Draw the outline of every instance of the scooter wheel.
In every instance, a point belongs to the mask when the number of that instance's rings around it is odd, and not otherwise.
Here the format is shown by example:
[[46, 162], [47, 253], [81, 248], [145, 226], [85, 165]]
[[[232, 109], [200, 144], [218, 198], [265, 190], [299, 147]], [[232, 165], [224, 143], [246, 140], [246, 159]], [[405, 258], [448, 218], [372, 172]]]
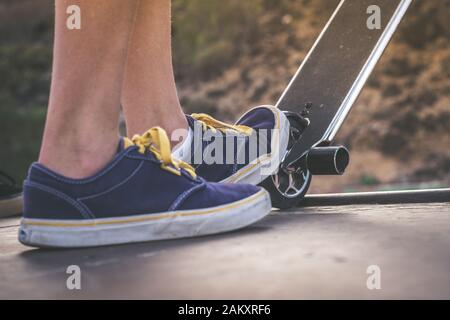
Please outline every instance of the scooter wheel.
[[297, 206], [301, 201], [308, 190], [312, 177], [311, 173], [306, 169], [299, 168], [297, 171], [288, 173], [282, 170], [281, 170], [276, 174], [265, 179], [260, 185], [266, 189], [270, 194], [273, 207], [281, 209], [288, 209]]

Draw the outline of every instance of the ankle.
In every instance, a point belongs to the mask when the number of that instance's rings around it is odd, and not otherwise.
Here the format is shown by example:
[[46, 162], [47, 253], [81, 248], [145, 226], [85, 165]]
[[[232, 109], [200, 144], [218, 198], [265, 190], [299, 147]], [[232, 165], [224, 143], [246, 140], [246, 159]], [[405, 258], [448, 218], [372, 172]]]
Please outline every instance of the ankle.
[[90, 177], [98, 172], [108, 164], [113, 158], [117, 152], [118, 140], [117, 135], [116, 138], [103, 141], [99, 139], [93, 139], [87, 143], [83, 143], [79, 141], [74, 141], [66, 140], [62, 146], [60, 142], [49, 143], [44, 139], [38, 162], [51, 170], [68, 178], [79, 179]]
[[147, 119], [142, 118], [138, 119], [132, 119], [136, 121], [127, 121], [127, 136], [130, 138], [137, 134], [142, 134], [154, 126], [158, 126], [164, 129], [166, 132], [173, 145], [175, 145], [180, 142], [181, 138], [185, 138], [187, 135], [189, 127], [186, 117], [181, 111], [180, 114], [172, 114], [168, 120], [166, 115], [162, 116], [158, 116]]

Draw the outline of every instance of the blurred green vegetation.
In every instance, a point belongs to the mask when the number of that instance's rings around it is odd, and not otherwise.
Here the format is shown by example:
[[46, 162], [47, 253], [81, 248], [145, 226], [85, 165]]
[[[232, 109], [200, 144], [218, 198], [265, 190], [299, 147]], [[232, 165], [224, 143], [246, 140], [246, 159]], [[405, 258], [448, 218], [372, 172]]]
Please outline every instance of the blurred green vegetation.
[[1, 148], [0, 159], [0, 166], [1, 170], [8, 173], [14, 177], [19, 184], [26, 174], [28, 166], [37, 158], [40, 146], [40, 141], [42, 134], [46, 111], [46, 108], [42, 107], [26, 109], [18, 108], [5, 108], [3, 105], [0, 109], [0, 126], [1, 130], [0, 141]]
[[360, 181], [359, 181], [361, 185], [370, 186], [378, 185], [380, 183], [378, 179], [376, 177], [369, 175], [365, 174], [360, 177]]
[[225, 1], [215, 0], [173, 0], [173, 40], [175, 69], [179, 78], [189, 77], [206, 79], [216, 75], [224, 70], [236, 61], [241, 55], [258, 51], [260, 42], [264, 39], [264, 31], [261, 25], [261, 17], [269, 13], [273, 14], [288, 12], [289, 7], [293, 5], [293, 0], [229, 0]]
[[252, 0], [248, 1], [234, 0], [222, 1], [214, 0], [210, 1], [198, 0], [182, 1], [174, 1], [173, 8], [174, 14], [173, 18], [174, 24], [173, 28], [174, 60], [179, 74], [192, 75], [204, 77], [219, 72], [231, 64], [236, 56], [251, 48], [250, 41], [258, 37], [258, 17], [262, 10], [262, 0]]
[[2, 76], [2, 81], [0, 89], [0, 105], [4, 107], [8, 106], [11, 108], [17, 107], [22, 108], [27, 108], [46, 105], [48, 97], [49, 79], [50, 72], [51, 48], [47, 45], [37, 43], [37, 44], [24, 45], [20, 44], [19, 45], [9, 44], [0, 46], [0, 73]]

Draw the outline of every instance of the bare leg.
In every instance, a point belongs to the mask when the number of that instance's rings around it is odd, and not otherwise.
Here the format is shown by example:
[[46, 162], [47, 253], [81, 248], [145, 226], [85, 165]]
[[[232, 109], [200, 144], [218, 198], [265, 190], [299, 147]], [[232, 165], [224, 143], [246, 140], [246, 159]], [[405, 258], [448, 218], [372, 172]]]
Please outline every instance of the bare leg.
[[[117, 149], [118, 137], [118, 119], [120, 108], [120, 93], [123, 81], [128, 43], [136, 13], [137, 0], [70, 0], [55, 0], [55, 35], [53, 72], [49, 106], [44, 136], [39, 160], [42, 164], [59, 173], [74, 178], [81, 178], [91, 175], [103, 167], [113, 156]], [[66, 10], [69, 5], [78, 5], [81, 10], [81, 30], [69, 30], [66, 26]]]
[[180, 105], [176, 89], [172, 65], [171, 42], [170, 0], [148, 0], [140, 2], [135, 24], [129, 48], [125, 78], [122, 94], [122, 103], [127, 125], [127, 133], [130, 137], [135, 134], [141, 134], [153, 126], [161, 126], [170, 134], [174, 129], [187, 128], [187, 122]]

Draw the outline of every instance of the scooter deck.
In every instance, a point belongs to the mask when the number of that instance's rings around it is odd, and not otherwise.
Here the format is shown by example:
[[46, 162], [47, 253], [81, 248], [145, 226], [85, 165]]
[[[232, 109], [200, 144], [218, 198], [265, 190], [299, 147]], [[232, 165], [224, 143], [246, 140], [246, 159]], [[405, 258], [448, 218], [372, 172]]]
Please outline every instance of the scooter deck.
[[[298, 113], [309, 120], [309, 125], [304, 131], [299, 141], [294, 145], [284, 161], [284, 165], [287, 166], [303, 156], [314, 146], [330, 144], [359, 94], [366, 81], [387, 45], [400, 21], [410, 4], [412, 0], [342, 0], [277, 103], [277, 107], [284, 110]], [[377, 17], [381, 23], [377, 25]]]

